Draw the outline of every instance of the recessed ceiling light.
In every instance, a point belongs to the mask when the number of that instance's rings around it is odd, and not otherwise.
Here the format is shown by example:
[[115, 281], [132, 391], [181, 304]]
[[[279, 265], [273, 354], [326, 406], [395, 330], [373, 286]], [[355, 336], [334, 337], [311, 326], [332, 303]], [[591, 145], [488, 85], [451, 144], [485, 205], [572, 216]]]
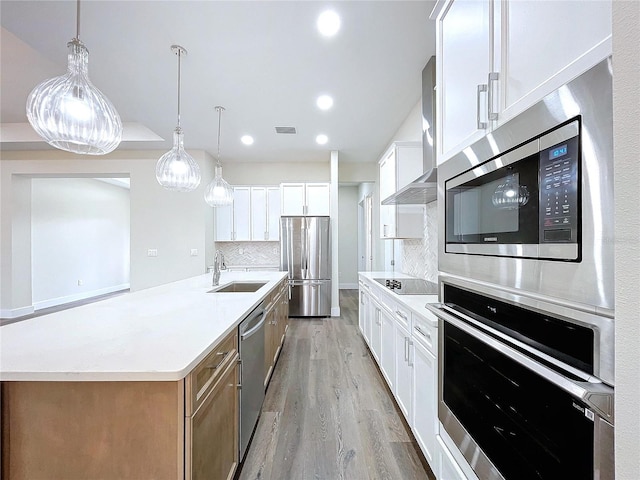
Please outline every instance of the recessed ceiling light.
[[330, 37], [334, 35], [338, 32], [341, 23], [340, 18], [336, 12], [332, 10], [326, 10], [318, 16], [317, 25], [318, 29], [322, 35]]
[[246, 145], [252, 145], [254, 142], [254, 140], [252, 136], [248, 135], [245, 135], [241, 137], [241, 142]]
[[316, 137], [316, 142], [321, 145], [323, 145], [327, 143], [328, 142], [328, 138], [327, 135], [321, 134]]
[[333, 104], [333, 98], [328, 95], [322, 95], [317, 98], [317, 106], [322, 110], [327, 110], [331, 108]]

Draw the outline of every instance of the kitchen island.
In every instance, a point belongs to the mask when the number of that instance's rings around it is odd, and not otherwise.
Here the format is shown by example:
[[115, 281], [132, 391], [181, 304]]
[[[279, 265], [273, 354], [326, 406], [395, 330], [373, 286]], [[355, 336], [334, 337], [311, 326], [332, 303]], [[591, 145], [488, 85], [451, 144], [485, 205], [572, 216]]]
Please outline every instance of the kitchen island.
[[255, 292], [211, 293], [211, 275], [204, 275], [0, 327], [0, 379], [2, 383], [2, 477], [8, 479], [31, 478], [116, 478], [120, 479], [173, 478], [228, 478], [237, 468], [238, 388], [238, 358], [237, 327], [244, 317], [265, 299], [284, 289], [285, 272], [223, 272], [219, 284], [235, 281], [260, 281], [266, 284]]

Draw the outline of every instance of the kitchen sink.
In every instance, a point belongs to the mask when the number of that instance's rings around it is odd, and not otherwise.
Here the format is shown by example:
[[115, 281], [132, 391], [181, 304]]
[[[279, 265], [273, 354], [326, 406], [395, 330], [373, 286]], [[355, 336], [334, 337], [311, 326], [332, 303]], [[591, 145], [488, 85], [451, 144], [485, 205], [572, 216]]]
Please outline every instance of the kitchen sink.
[[250, 293], [255, 292], [268, 282], [246, 282], [234, 281], [221, 286], [215, 288], [206, 293]]

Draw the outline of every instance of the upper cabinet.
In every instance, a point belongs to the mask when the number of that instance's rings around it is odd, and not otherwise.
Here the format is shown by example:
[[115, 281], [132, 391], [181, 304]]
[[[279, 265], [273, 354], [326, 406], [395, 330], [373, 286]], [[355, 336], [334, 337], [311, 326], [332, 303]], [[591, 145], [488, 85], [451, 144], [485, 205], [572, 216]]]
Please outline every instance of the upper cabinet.
[[284, 216], [330, 216], [330, 183], [283, 183], [281, 186], [281, 214]]
[[611, 54], [611, 2], [604, 1], [582, 2], [563, 1], [549, 2], [443, 0], [436, 5], [437, 35], [437, 97], [436, 108], [438, 144], [438, 165], [515, 116]]
[[233, 203], [229, 206], [215, 208], [215, 241], [279, 241], [280, 192], [280, 188], [276, 186], [235, 186]]
[[[385, 154], [379, 162], [379, 178], [380, 200], [382, 201], [414, 180], [423, 173], [423, 159], [422, 146], [420, 142], [395, 142]], [[424, 207], [420, 205], [380, 205], [380, 238], [423, 238]]]

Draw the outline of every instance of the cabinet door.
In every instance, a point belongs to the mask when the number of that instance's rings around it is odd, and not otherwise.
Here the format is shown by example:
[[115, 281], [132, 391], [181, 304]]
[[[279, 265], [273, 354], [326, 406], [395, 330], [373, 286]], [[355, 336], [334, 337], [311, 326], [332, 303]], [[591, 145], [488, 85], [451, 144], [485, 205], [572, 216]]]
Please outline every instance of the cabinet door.
[[266, 315], [265, 320], [265, 379], [264, 384], [266, 386], [272, 373], [274, 365], [274, 357], [275, 353], [274, 348], [274, 337], [277, 335], [274, 328], [275, 324], [274, 321], [276, 314], [276, 310], [272, 307]]
[[232, 241], [233, 223], [233, 219], [232, 215], [233, 209], [232, 205], [220, 207], [215, 207], [215, 241]]
[[238, 241], [251, 241], [251, 200], [250, 187], [234, 187], [233, 215], [234, 227], [233, 232], [234, 230], [233, 240]]
[[238, 463], [239, 445], [238, 427], [239, 423], [238, 383], [238, 369], [237, 362], [233, 361], [229, 366], [216, 387], [210, 392], [209, 396], [191, 418], [187, 419], [189, 432], [190, 448], [186, 451], [188, 477], [194, 480], [223, 479], [233, 478]]
[[487, 106], [487, 91], [479, 92], [478, 85], [487, 85], [489, 72], [493, 63], [492, 54], [493, 13], [491, 0], [467, 1], [455, 0], [439, 15], [437, 23], [437, 86], [438, 90], [437, 99], [438, 149], [438, 165], [476, 140], [484, 136], [488, 127]]
[[280, 241], [280, 208], [281, 196], [279, 187], [266, 187], [267, 203], [267, 233], [266, 240], [273, 241]]
[[437, 462], [437, 478], [444, 480], [475, 480], [476, 477], [467, 477], [462, 471], [445, 444], [443, 442], [440, 436], [438, 434], [437, 439], [438, 443], [437, 448], [438, 461]]
[[[389, 196], [396, 192], [396, 164], [395, 147], [381, 161], [379, 167], [379, 197], [381, 202]], [[381, 238], [394, 238], [396, 235], [395, 226], [396, 206], [392, 205], [384, 205], [380, 204], [380, 234]]]
[[380, 363], [381, 370], [391, 390], [393, 391], [395, 380], [395, 364], [396, 360], [395, 349], [395, 320], [386, 310], [382, 309], [381, 312], [381, 340]]
[[414, 366], [412, 371], [413, 377], [412, 381], [413, 399], [413, 418], [411, 422], [413, 432], [419, 445], [429, 464], [435, 469], [436, 462], [436, 436], [438, 432], [437, 401], [437, 364], [435, 356], [420, 344], [416, 342], [413, 346], [413, 360]]
[[364, 310], [364, 330], [363, 334], [366, 341], [369, 346], [371, 346], [371, 342], [373, 326], [373, 318], [374, 314], [372, 306], [371, 299], [369, 294], [363, 292]]
[[[501, 110], [498, 123], [502, 124], [611, 54], [612, 20], [611, 16], [612, 2], [606, 1], [575, 2], [569, 1], [541, 2], [510, 1], [502, 4]], [[534, 36], [522, 32], [536, 32]]]
[[396, 353], [395, 357], [396, 361], [395, 368], [396, 372], [394, 393], [398, 404], [409, 425], [411, 421], [412, 381], [413, 380], [412, 367], [412, 343], [410, 335], [404, 328], [396, 323], [395, 334], [395, 349]]
[[266, 187], [251, 187], [251, 241], [263, 241], [267, 239], [267, 191]]
[[330, 216], [330, 184], [324, 183], [308, 183], [306, 186], [306, 206], [305, 215], [312, 216]]
[[365, 335], [365, 298], [366, 294], [363, 290], [364, 287], [362, 283], [360, 283], [359, 294], [359, 305], [358, 312], [359, 328], [363, 336]]
[[370, 346], [373, 354], [376, 361], [380, 364], [381, 342], [381, 310], [379, 306], [374, 302], [372, 302], [372, 306], [371, 308], [373, 312], [371, 326], [372, 326], [371, 341]]
[[305, 195], [305, 185], [302, 183], [287, 183], [285, 184], [281, 184], [281, 214], [284, 216], [289, 216], [304, 215]]

